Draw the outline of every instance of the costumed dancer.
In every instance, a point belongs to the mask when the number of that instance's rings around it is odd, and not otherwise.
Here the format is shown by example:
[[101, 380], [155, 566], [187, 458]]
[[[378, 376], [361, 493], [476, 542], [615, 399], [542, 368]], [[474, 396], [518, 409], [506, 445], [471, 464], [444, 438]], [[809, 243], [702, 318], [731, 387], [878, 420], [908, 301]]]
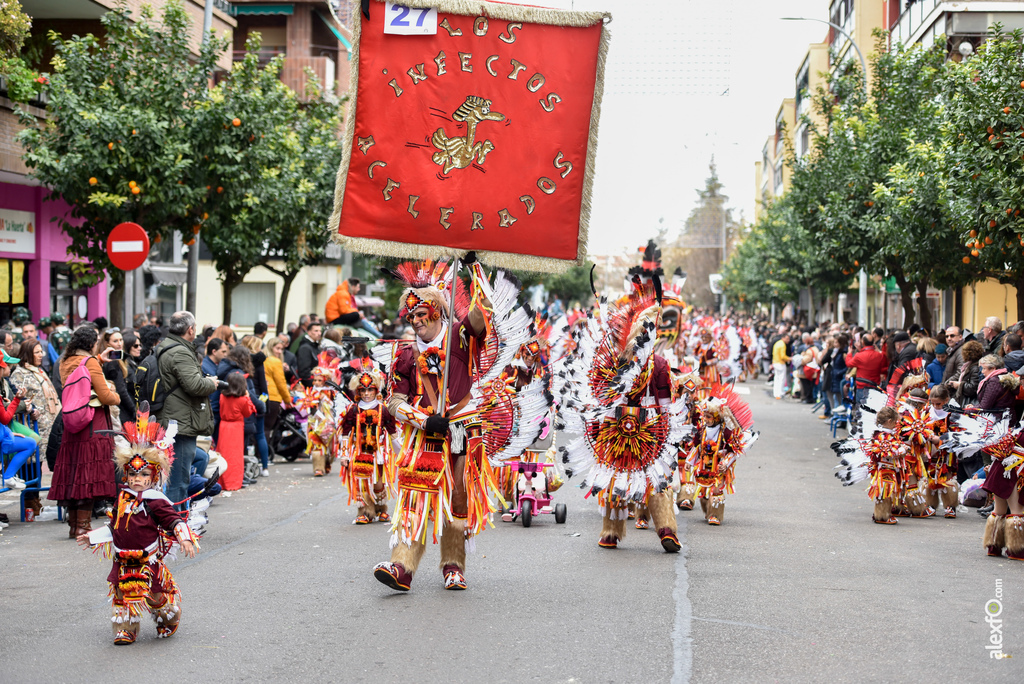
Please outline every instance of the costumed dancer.
[[676, 464], [677, 444], [691, 429], [686, 420], [688, 409], [685, 397], [672, 401], [668, 362], [654, 353], [660, 309], [660, 280], [656, 277], [646, 284], [634, 275], [631, 292], [613, 304], [601, 297], [599, 316], [590, 315], [585, 325], [575, 332], [576, 348], [555, 378], [559, 427], [580, 436], [560, 449], [567, 474], [578, 473], [584, 477], [580, 487], [587, 491], [585, 497], [596, 496], [604, 514], [599, 546], [611, 549], [624, 539], [629, 503], [646, 504], [664, 549], [674, 554], [681, 548], [668, 484]]
[[332, 466], [338, 451], [335, 435], [337, 427], [335, 408], [338, 392], [328, 384], [329, 380], [337, 386], [336, 372], [339, 363], [338, 359], [321, 354], [319, 365], [313, 368], [310, 375], [311, 383], [298, 403], [310, 413], [307, 425], [307, 443], [306, 452], [311, 458], [315, 477], [321, 477], [331, 472]]
[[903, 460], [908, 448], [901, 440], [898, 433], [899, 415], [895, 408], [886, 405], [886, 396], [877, 390], [871, 390], [861, 408], [861, 423], [847, 439], [833, 443], [832, 448], [842, 460], [836, 475], [846, 487], [870, 478], [868, 493], [874, 503], [873, 522], [880, 524], [896, 524], [897, 520], [893, 513], [893, 508], [902, 491], [904, 471]]
[[690, 450], [686, 463], [696, 486], [695, 494], [699, 499], [708, 524], [718, 526], [724, 520], [725, 495], [734, 493], [735, 463], [757, 439], [758, 433], [751, 430], [753, 422], [749, 407], [728, 388], [720, 387], [713, 391], [711, 396], [697, 403], [698, 426], [692, 438]]
[[941, 443], [941, 438], [932, 431], [930, 416], [931, 412], [927, 400], [927, 393], [919, 386], [927, 382], [922, 376], [915, 375], [908, 378], [903, 384], [914, 383], [914, 388], [903, 393], [904, 401], [900, 402], [897, 408], [900, 418], [897, 434], [903, 443], [908, 447], [902, 462], [904, 470], [901, 480], [902, 490], [897, 507], [893, 514], [899, 517], [907, 517], [924, 518], [933, 516], [936, 510], [929, 504], [927, 498], [928, 486], [927, 465], [932, 449]]
[[347, 410], [342, 421], [341, 431], [347, 437], [341, 459], [341, 476], [345, 479], [349, 494], [349, 505], [357, 502], [361, 505], [354, 523], [367, 524], [374, 521], [387, 522], [391, 521], [387, 504], [393, 482], [393, 454], [390, 437], [396, 432], [395, 420], [389, 410], [380, 402], [380, 393], [384, 380], [383, 375], [368, 363], [363, 363], [361, 372], [350, 380], [349, 388], [357, 399]]
[[680, 441], [678, 448], [678, 491], [676, 497], [676, 505], [681, 510], [692, 510], [696, 501], [697, 486], [692, 469], [687, 460], [694, 446], [694, 438], [700, 425], [700, 412], [698, 408], [699, 393], [706, 395], [706, 389], [696, 369], [696, 360], [691, 357], [685, 357], [684, 363], [677, 371], [673, 371], [672, 379], [675, 399], [685, 395], [688, 407], [687, 421], [694, 429]]
[[[546, 393], [550, 393], [551, 379], [550, 362], [550, 348], [546, 338], [544, 321], [536, 320], [534, 326], [539, 332], [519, 348], [511, 365], [502, 372], [501, 378], [513, 392], [517, 393], [533, 387], [537, 381]], [[530, 463], [537, 463], [548, 456], [554, 442], [553, 423], [554, 425], [553, 407], [543, 419], [541, 433], [536, 442], [528, 446], [518, 460]], [[495, 467], [496, 479], [504, 500], [514, 503], [517, 499], [517, 487], [525, 483], [517, 470], [510, 466]], [[545, 491], [551, 492], [556, 490], [549, 487], [552, 483], [547, 473], [539, 473], [538, 477], [543, 478]], [[503, 521], [509, 522], [513, 520], [512, 514], [507, 512], [502, 515]]]
[[177, 631], [181, 614], [181, 598], [179, 588], [164, 561], [174, 557], [177, 546], [191, 559], [198, 547], [198, 537], [189, 523], [202, 524], [195, 517], [188, 523], [161, 490], [169, 474], [173, 455], [173, 428], [167, 432], [154, 420], [150, 420], [148, 403], [142, 402], [136, 423], [124, 424], [123, 439], [116, 439], [114, 460], [124, 478], [110, 525], [78, 536], [78, 542], [85, 547], [91, 545], [113, 561], [113, 566], [107, 578], [112, 598], [112, 622], [115, 645], [132, 644], [137, 638], [141, 617], [147, 611], [152, 612], [159, 638], [169, 638]]
[[[464, 590], [467, 545], [489, 522], [495, 507], [489, 495], [498, 493], [489, 458], [498, 458], [496, 438], [512, 434], [513, 420], [526, 418], [514, 410], [529, 393], [508, 394], [508, 386], [497, 377], [529, 335], [530, 314], [516, 304], [520, 286], [517, 280], [499, 271], [493, 289], [473, 255], [469, 256], [472, 301], [447, 262], [405, 263], [392, 273], [408, 286], [401, 295], [399, 316], [411, 323], [417, 339], [375, 347], [373, 356], [384, 365], [389, 377], [389, 409], [403, 428], [396, 478], [398, 491], [392, 525], [391, 559], [374, 567], [374, 577], [394, 590], [408, 591], [429, 539], [440, 544], [440, 564], [446, 590]], [[536, 438], [537, 430], [520, 436], [525, 443], [507, 454], [513, 458]], [[491, 412], [494, 401], [503, 409]]]
[[928, 390], [928, 428], [940, 440], [932, 449], [927, 462], [928, 490], [926, 496], [928, 505], [934, 508], [941, 505], [944, 509], [944, 518], [955, 519], [959, 498], [959, 484], [957, 479], [958, 461], [956, 454], [944, 446], [943, 441], [951, 430], [956, 429], [951, 420], [951, 415], [946, 408], [950, 401], [950, 394], [945, 385], [939, 384]]
[[993, 495], [993, 512], [988, 516], [983, 534], [983, 543], [989, 556], [1001, 557], [1004, 546], [1009, 559], [1024, 560], [1024, 429], [1009, 429], [1009, 418], [982, 413], [977, 415], [958, 414], [956, 421], [959, 431], [951, 433], [949, 442], [950, 448], [962, 456], [980, 449], [992, 458], [982, 489]]

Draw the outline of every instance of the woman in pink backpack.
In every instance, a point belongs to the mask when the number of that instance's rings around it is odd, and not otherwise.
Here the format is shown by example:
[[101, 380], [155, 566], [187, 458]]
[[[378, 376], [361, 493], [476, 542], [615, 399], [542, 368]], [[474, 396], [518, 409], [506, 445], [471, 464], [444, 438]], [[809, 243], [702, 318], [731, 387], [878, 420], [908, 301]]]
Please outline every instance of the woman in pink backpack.
[[[108, 360], [109, 349], [98, 357], [94, 355], [98, 340], [98, 332], [90, 323], [75, 329], [59, 363], [59, 370], [63, 388], [64, 429], [47, 498], [58, 501], [67, 511], [66, 516], [69, 526], [69, 539], [90, 531], [94, 499], [113, 498], [117, 495], [116, 478], [113, 457], [113, 438], [106, 434], [95, 434], [95, 430], [111, 430], [111, 420], [108, 406], [119, 404], [119, 397], [109, 386], [103, 375], [102, 364]], [[83, 364], [88, 372], [95, 398], [88, 407], [80, 408], [85, 388], [81, 382], [68, 382], [69, 378]], [[90, 422], [77, 430], [70, 429], [80, 417], [73, 414], [84, 411], [86, 416], [91, 407], [93, 414]]]

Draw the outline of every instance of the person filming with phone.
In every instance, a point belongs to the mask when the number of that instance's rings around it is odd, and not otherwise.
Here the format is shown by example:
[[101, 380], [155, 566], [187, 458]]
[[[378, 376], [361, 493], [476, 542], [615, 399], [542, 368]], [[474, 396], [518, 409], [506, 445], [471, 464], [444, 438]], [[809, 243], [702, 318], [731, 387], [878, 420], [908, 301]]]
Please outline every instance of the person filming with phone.
[[103, 364], [103, 374], [106, 380], [112, 383], [119, 399], [119, 419], [122, 424], [136, 421], [136, 406], [131, 392], [129, 392], [126, 380], [129, 374], [129, 367], [124, 357], [124, 338], [119, 328], [112, 327], [103, 332], [101, 336], [101, 351], [109, 350], [108, 356], [109, 360]]

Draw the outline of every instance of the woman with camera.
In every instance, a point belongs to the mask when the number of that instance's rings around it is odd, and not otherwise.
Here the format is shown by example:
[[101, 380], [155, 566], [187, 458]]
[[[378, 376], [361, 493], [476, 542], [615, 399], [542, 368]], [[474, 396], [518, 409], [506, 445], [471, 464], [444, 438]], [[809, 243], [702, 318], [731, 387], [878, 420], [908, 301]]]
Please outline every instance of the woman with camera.
[[124, 351], [124, 340], [119, 328], [114, 327], [106, 330], [101, 337], [101, 352], [109, 348], [109, 360], [102, 365], [104, 377], [113, 384], [119, 399], [119, 422], [122, 424], [136, 421], [136, 407], [132, 394], [128, 389], [129, 368]]

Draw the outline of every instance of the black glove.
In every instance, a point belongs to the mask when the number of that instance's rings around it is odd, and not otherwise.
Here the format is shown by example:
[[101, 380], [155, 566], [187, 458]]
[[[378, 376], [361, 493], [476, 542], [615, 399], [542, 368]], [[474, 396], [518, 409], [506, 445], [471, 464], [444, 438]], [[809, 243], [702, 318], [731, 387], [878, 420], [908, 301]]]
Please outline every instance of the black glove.
[[423, 427], [425, 431], [443, 435], [447, 434], [449, 427], [449, 420], [445, 417], [438, 415], [429, 415], [424, 422]]

